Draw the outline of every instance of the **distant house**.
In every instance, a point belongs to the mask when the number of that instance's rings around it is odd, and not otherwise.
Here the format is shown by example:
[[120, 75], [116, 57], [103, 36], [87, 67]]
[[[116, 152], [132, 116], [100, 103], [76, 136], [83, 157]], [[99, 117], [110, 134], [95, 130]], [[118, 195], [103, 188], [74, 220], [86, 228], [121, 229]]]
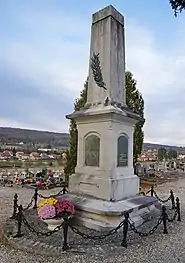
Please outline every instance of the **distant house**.
[[22, 154], [22, 160], [29, 160], [30, 159], [30, 155], [29, 154], [25, 154], [25, 152], [23, 156]]
[[154, 148], [154, 150], [149, 150], [142, 152], [138, 158], [139, 163], [140, 162], [151, 161], [156, 161], [157, 159], [157, 152]]
[[48, 154], [44, 153], [41, 153], [40, 156], [41, 159], [49, 159], [49, 158]]
[[0, 160], [6, 160], [6, 158], [3, 153], [4, 152], [0, 152]]
[[48, 157], [52, 159], [55, 159], [56, 160], [61, 158], [61, 156], [57, 154], [49, 154]]
[[18, 152], [17, 151], [16, 156], [19, 160], [22, 160], [22, 156], [24, 156], [24, 152]]
[[12, 157], [10, 156], [13, 156], [13, 153], [10, 151], [3, 151], [2, 154], [2, 158], [3, 156], [5, 160], [6, 158], [6, 160]]
[[30, 159], [32, 160], [36, 160], [40, 159], [40, 154], [36, 152], [32, 152], [30, 155]]

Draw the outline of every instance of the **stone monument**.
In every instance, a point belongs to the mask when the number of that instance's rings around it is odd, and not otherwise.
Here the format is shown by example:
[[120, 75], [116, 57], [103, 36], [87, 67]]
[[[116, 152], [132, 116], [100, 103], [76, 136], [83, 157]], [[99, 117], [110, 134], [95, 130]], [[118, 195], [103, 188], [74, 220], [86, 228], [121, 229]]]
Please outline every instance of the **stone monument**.
[[124, 25], [124, 18], [113, 6], [109, 6], [92, 15], [91, 42], [89, 66], [89, 76], [87, 102], [84, 108], [67, 116], [68, 119], [73, 119], [77, 122], [78, 136], [77, 165], [74, 174], [69, 177], [69, 186], [70, 194], [67, 196], [77, 204], [79, 218], [86, 226], [97, 229], [113, 227], [122, 220], [124, 211], [133, 211], [133, 209], [139, 210], [140, 205], [144, 203], [146, 207], [153, 204], [154, 199], [136, 196], [139, 191], [139, 180], [138, 176], [134, 174], [133, 163], [133, 135], [135, 124], [142, 119], [130, 109], [126, 106], [125, 81], [125, 48]]

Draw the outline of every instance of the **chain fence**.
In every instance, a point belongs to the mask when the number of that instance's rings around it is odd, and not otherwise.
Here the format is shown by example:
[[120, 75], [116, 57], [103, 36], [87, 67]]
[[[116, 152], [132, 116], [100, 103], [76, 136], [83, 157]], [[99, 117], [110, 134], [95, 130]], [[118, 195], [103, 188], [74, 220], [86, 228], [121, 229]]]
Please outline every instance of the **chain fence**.
[[112, 229], [107, 233], [106, 234], [94, 235], [89, 235], [80, 231], [79, 229], [69, 224], [69, 226], [74, 233], [84, 238], [85, 239], [100, 240], [104, 239], [109, 236], [114, 234], [117, 233], [118, 230], [123, 227], [125, 220], [123, 220], [118, 226]]
[[177, 209], [176, 209], [173, 216], [170, 218], [167, 214], [167, 218], [168, 222], [172, 222], [175, 221], [178, 215], [178, 213]]
[[162, 223], [163, 219], [163, 215], [161, 215], [157, 221], [157, 223], [152, 229], [147, 232], [142, 232], [138, 230], [137, 229], [134, 224], [130, 222], [130, 221], [129, 219], [129, 224], [130, 228], [132, 231], [140, 236], [141, 236], [145, 237], [153, 234], [158, 228], [161, 223]]
[[123, 229], [123, 239], [121, 245], [126, 248], [127, 248], [127, 238], [128, 230], [130, 230], [142, 237], [145, 237], [154, 234], [155, 232], [158, 228], [161, 223], [163, 223], [164, 230], [163, 231], [164, 234], [168, 234], [167, 227], [167, 221], [169, 222], [173, 222], [177, 217], [177, 221], [181, 221], [180, 216], [180, 203], [179, 198], [176, 198], [176, 205], [174, 213], [172, 217], [170, 217], [167, 213], [166, 208], [163, 204], [162, 208], [162, 212], [158, 219], [157, 218], [157, 223], [148, 231], [147, 232], [143, 232], [137, 228], [135, 227], [134, 222], [130, 219], [128, 211], [124, 213], [124, 219], [120, 222], [118, 226], [112, 229], [106, 233], [101, 233], [98, 235], [92, 235], [85, 233], [81, 231], [77, 227], [73, 225], [71, 220], [65, 221], [65, 220], [58, 226], [53, 230], [45, 232], [38, 230], [37, 230], [29, 223], [24, 214], [24, 210], [21, 204], [18, 208], [17, 221], [17, 234], [13, 237], [15, 238], [20, 237], [23, 235], [21, 227], [22, 223], [27, 227], [30, 232], [34, 233], [38, 236], [45, 236], [47, 237], [61, 230], [62, 227], [63, 231], [63, 240], [64, 238], [63, 246], [63, 250], [67, 250], [69, 247], [67, 241], [68, 232], [68, 228], [70, 228], [72, 232], [80, 236], [85, 239], [96, 240], [102, 240], [108, 237], [109, 236], [116, 234], [122, 227]]
[[45, 196], [43, 195], [38, 193], [38, 197], [45, 199], [51, 198], [55, 198], [57, 196], [62, 195], [69, 192], [68, 191], [68, 190], [66, 186], [64, 186], [57, 194], [49, 195], [50, 196]]
[[63, 224], [62, 222], [61, 225], [56, 227], [54, 230], [45, 232], [40, 231], [36, 230], [35, 229], [34, 227], [30, 225], [24, 215], [24, 213], [22, 219], [22, 220], [24, 224], [29, 230], [30, 232], [34, 233], [38, 236], [50, 236], [55, 233], [57, 232], [62, 228]]
[[158, 196], [157, 192], [154, 190], [154, 186], [151, 186], [151, 189], [150, 189], [146, 192], [143, 191], [139, 192], [139, 195], [143, 195], [145, 196], [149, 194], [150, 192], [152, 198], [153, 197], [155, 196], [158, 201], [162, 203], [166, 203], [171, 200], [172, 204], [172, 208], [175, 209], [175, 203], [174, 199], [175, 200], [173, 191], [171, 190], [170, 189], [170, 194], [168, 198], [164, 199], [164, 200]]
[[151, 192], [151, 196], [155, 196], [160, 202], [165, 203], [171, 200], [172, 202], [172, 209], [174, 209], [174, 215], [168, 215], [166, 208], [163, 204], [161, 214], [157, 220], [157, 222], [148, 232], [143, 232], [137, 228], [136, 228], [134, 223], [131, 219], [128, 212], [124, 212], [124, 219], [120, 222], [118, 226], [105, 233], [101, 233], [98, 235], [91, 235], [83, 232], [77, 227], [73, 225], [71, 221], [64, 221], [52, 231], [43, 232], [34, 228], [28, 221], [25, 216], [24, 212], [33, 206], [33, 208], [37, 208], [37, 201], [38, 197], [43, 198], [48, 198], [55, 197], [59, 195], [64, 194], [68, 191], [65, 186], [57, 194], [48, 196], [48, 197], [42, 195], [38, 193], [38, 189], [36, 189], [31, 199], [29, 204], [25, 207], [18, 205], [18, 195], [16, 194], [14, 195], [14, 199], [13, 214], [11, 219], [17, 219], [17, 233], [14, 237], [20, 237], [23, 235], [21, 229], [22, 223], [27, 227], [30, 232], [34, 233], [38, 236], [45, 236], [47, 237], [63, 229], [63, 237], [64, 241], [63, 246], [63, 251], [68, 249], [67, 237], [68, 233], [68, 228], [70, 228], [72, 232], [80, 236], [85, 239], [94, 240], [102, 240], [110, 236], [115, 234], [123, 227], [123, 239], [121, 245], [127, 249], [127, 235], [129, 230], [142, 237], [145, 237], [154, 234], [158, 227], [163, 223], [164, 230], [163, 233], [168, 235], [167, 226], [167, 222], [172, 222], [176, 220], [181, 222], [180, 202], [179, 198], [174, 198], [173, 190], [170, 190], [170, 195], [167, 199], [163, 200], [158, 196], [153, 187], [148, 191], [143, 195], [145, 195]]
[[[63, 195], [66, 193], [68, 193], [68, 189], [67, 188], [65, 184], [62, 189], [56, 194], [55, 194], [48, 196], [43, 196], [42, 194], [38, 193], [38, 189], [36, 187], [34, 193], [29, 203], [26, 207], [23, 208], [23, 210], [27, 210], [32, 207], [35, 209], [37, 208], [38, 197], [45, 199], [52, 198], [54, 198], [58, 196]], [[11, 217], [9, 218], [12, 219], [16, 219], [18, 208], [19, 207], [18, 202], [18, 197], [17, 192], [14, 196], [13, 203], [13, 213]]]
[[[38, 197], [41, 198], [46, 199], [50, 198], [54, 198], [58, 196], [63, 195], [67, 193], [68, 193], [68, 189], [67, 189], [66, 185], [63, 185], [63, 187], [57, 194], [53, 194], [48, 196], [45, 196], [39, 193], [37, 188], [36, 188], [32, 197], [29, 204], [25, 207], [24, 206], [23, 210], [26, 210], [32, 207], [33, 206], [33, 208], [37, 208], [37, 205]], [[172, 209], [175, 209], [175, 204], [173, 191], [171, 189], [170, 191], [170, 195], [167, 199], [163, 200], [159, 197], [153, 187], [153, 185], [150, 190], [149, 189], [146, 193], [144, 192], [140, 192], [139, 194], [145, 195], [145, 196], [150, 193], [151, 193], [151, 197], [152, 196], [156, 195], [155, 196], [158, 200], [159, 202], [164, 203], [165, 203], [171, 200], [172, 202]], [[18, 196], [16, 193], [14, 196], [14, 203], [13, 214], [11, 218], [14, 218], [17, 212], [18, 208]], [[34, 207], [33, 204], [33, 202], [34, 203]]]
[[32, 196], [30, 203], [24, 208], [23, 209], [23, 210], [27, 210], [33, 206], [33, 202], [35, 201], [35, 196], [33, 194], [33, 198]]
[[154, 194], [156, 198], [157, 198], [159, 202], [164, 203], [169, 202], [167, 201], [171, 200], [171, 194], [167, 199], [163, 200], [157, 195], [156, 191], [154, 191]]

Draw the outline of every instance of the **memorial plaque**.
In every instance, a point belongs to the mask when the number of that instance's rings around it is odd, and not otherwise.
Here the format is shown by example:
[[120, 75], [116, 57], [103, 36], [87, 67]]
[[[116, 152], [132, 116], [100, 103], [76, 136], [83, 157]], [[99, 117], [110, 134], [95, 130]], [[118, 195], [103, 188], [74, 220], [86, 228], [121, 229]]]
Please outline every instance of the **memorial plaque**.
[[94, 135], [91, 135], [87, 137], [85, 141], [85, 166], [93, 166], [98, 167], [99, 165], [100, 146], [100, 138], [98, 136]]
[[123, 135], [118, 138], [117, 153], [117, 166], [120, 167], [124, 167], [128, 166], [128, 137], [125, 135]]

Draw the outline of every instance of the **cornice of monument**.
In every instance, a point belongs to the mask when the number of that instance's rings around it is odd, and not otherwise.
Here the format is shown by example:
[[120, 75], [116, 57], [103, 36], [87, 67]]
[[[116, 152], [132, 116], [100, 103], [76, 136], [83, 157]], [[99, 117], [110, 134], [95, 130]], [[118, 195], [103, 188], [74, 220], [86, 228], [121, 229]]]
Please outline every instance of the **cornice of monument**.
[[125, 104], [124, 106], [113, 102], [108, 104], [109, 105], [102, 105], [101, 101], [100, 103], [96, 103], [92, 104], [88, 103], [83, 108], [78, 111], [74, 111], [74, 112], [66, 116], [67, 119], [76, 119], [85, 117], [89, 116], [107, 114], [114, 114], [126, 117], [134, 120], [137, 122], [145, 122], [145, 119], [142, 118], [127, 106]]
[[123, 27], [124, 25], [124, 19], [123, 15], [116, 10], [112, 5], [110, 5], [101, 10], [93, 14], [93, 19], [92, 24], [94, 24], [109, 17], [111, 17], [121, 24]]

